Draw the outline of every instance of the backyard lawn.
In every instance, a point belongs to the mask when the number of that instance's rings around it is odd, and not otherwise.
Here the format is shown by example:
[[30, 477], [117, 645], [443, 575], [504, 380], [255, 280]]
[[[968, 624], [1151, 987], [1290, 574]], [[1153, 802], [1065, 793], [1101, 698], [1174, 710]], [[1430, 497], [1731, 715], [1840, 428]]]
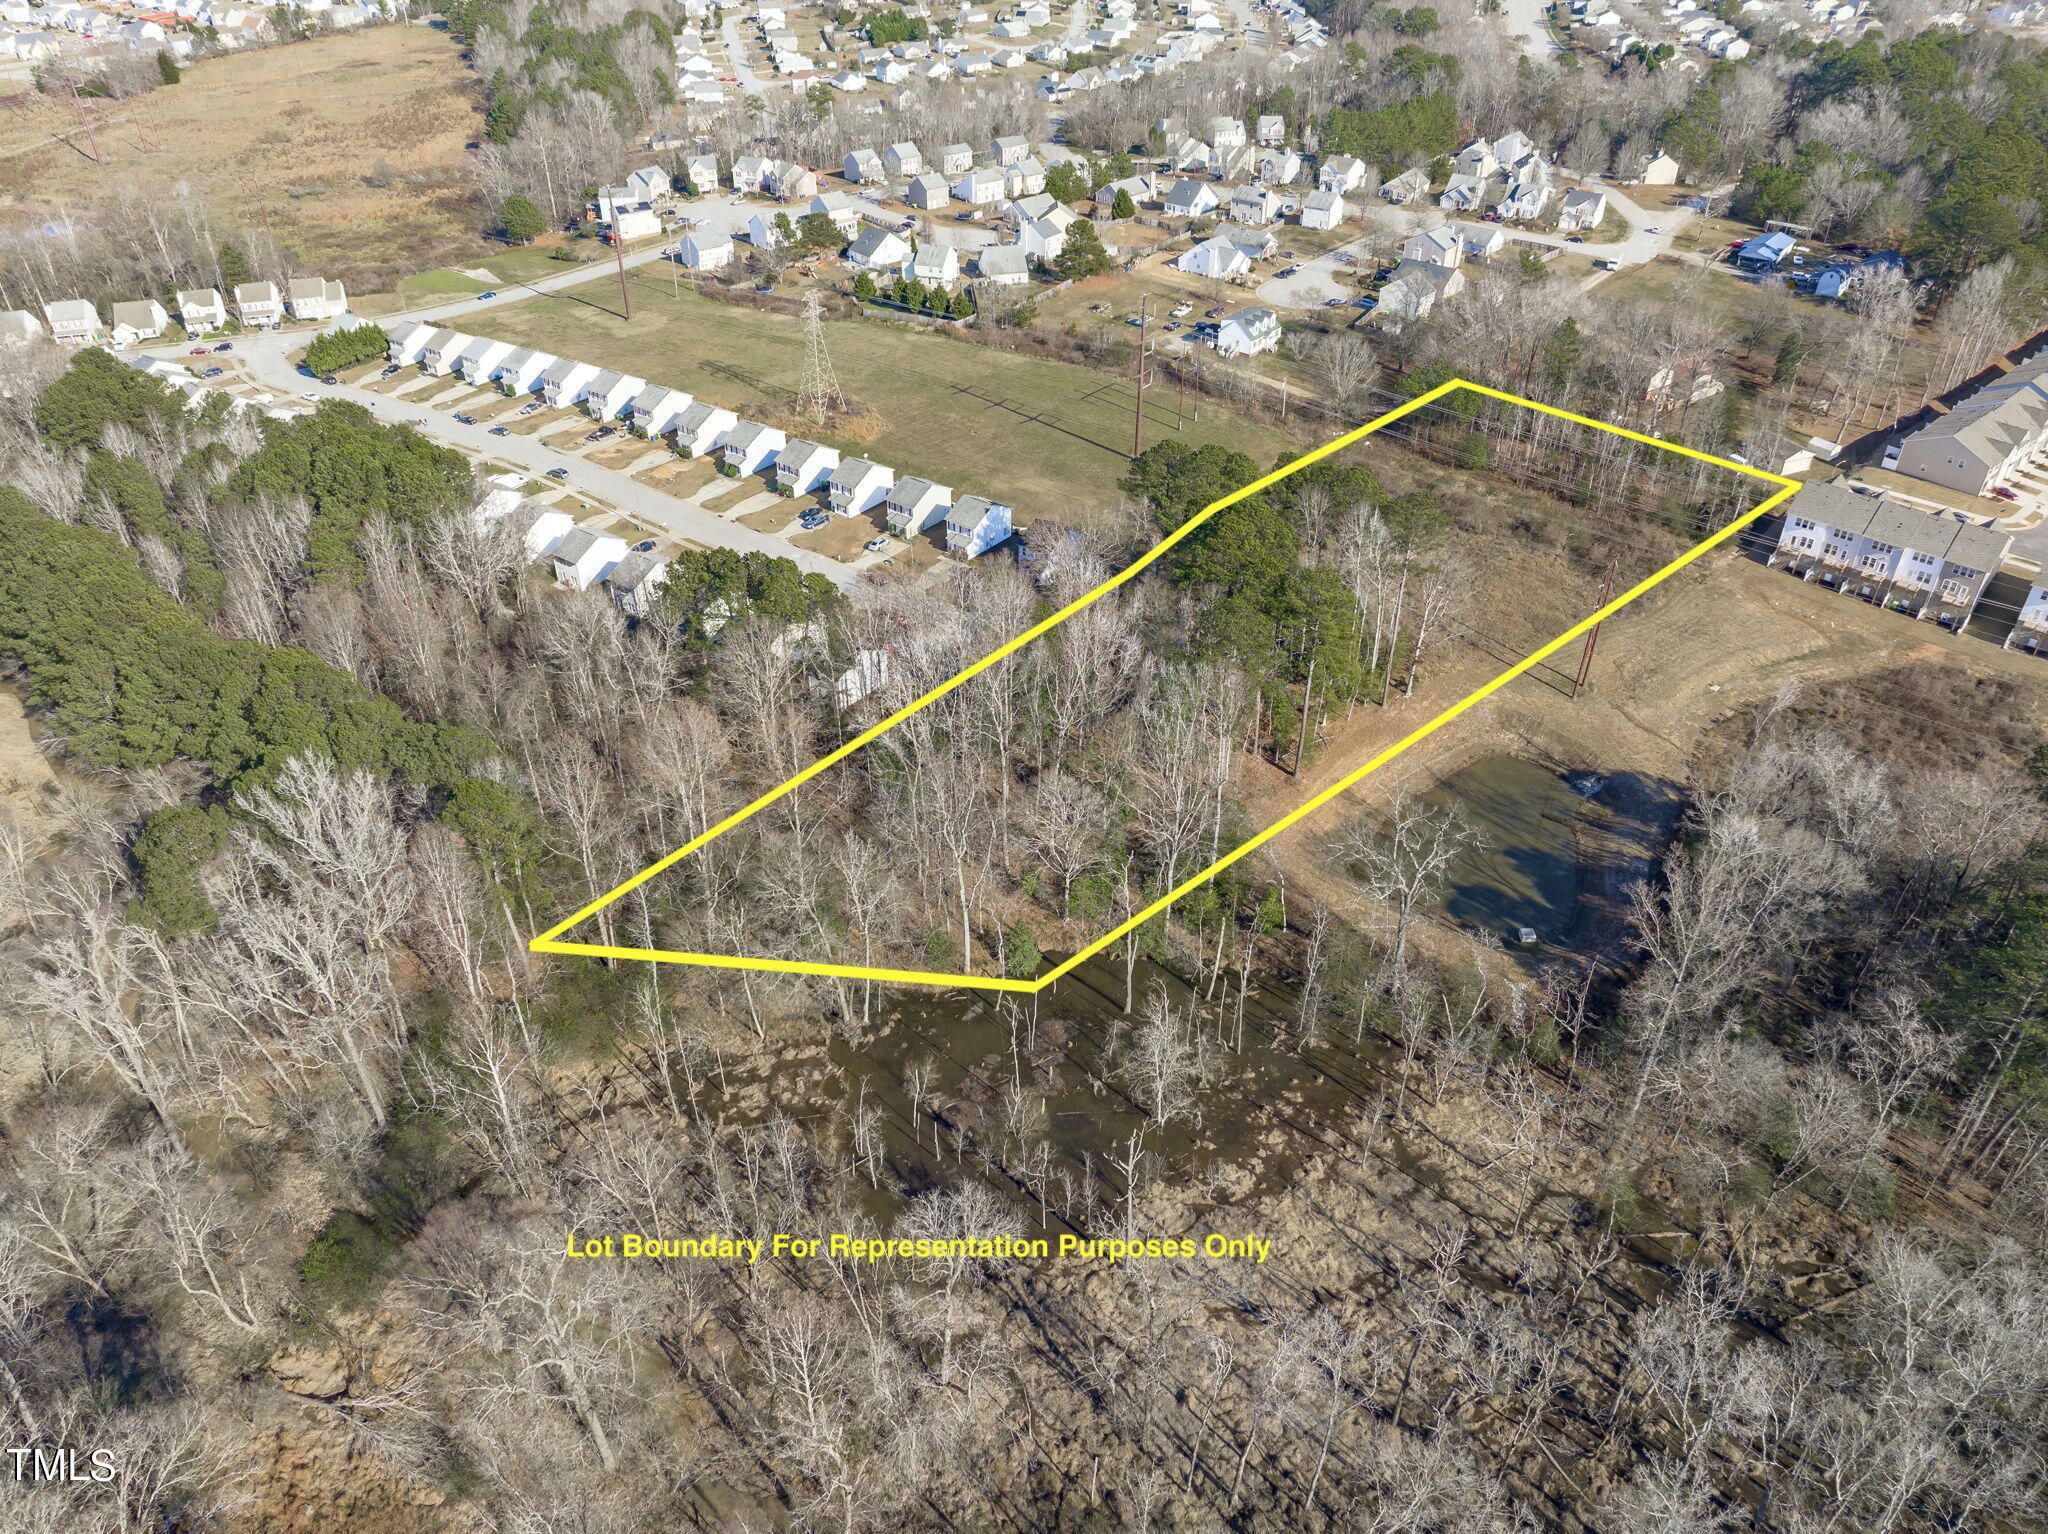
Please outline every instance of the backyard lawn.
[[[1133, 391], [1127, 376], [987, 348], [904, 325], [862, 320], [829, 323], [828, 342], [840, 385], [849, 397], [877, 414], [880, 428], [859, 440], [822, 434], [828, 444], [968, 492], [993, 496], [1015, 505], [1025, 523], [1046, 515], [1080, 521], [1115, 503], [1131, 442]], [[616, 287], [607, 279], [478, 316], [479, 333], [644, 377], [756, 418], [788, 416], [806, 358], [799, 319], [716, 302], [643, 271], [633, 274], [633, 321], [619, 318]], [[1301, 447], [1278, 430], [1233, 416], [1218, 406], [1178, 434], [1193, 442], [1217, 442], [1249, 453], [1262, 469]], [[1146, 445], [1176, 435], [1171, 407], [1146, 413]]]

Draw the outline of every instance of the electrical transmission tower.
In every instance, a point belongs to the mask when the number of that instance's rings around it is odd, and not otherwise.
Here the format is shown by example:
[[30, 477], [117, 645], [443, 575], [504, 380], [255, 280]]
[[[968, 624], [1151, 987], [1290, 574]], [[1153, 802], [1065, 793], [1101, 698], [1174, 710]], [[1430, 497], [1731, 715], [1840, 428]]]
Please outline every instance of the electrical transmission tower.
[[805, 295], [804, 328], [807, 350], [806, 366], [797, 401], [798, 413], [815, 422], [823, 422], [831, 415], [846, 408], [846, 401], [840, 389], [826, 343], [821, 296], [815, 289]]

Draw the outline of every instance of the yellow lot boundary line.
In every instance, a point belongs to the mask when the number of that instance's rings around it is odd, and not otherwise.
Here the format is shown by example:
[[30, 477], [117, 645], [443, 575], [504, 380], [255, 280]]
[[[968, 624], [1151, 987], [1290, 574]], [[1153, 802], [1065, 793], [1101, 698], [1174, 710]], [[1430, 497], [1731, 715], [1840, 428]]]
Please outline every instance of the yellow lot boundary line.
[[[1263, 476], [1204, 508], [1123, 570], [579, 910], [528, 942], [531, 952], [680, 963], [703, 967], [951, 986], [1029, 994], [1040, 991], [1210, 879], [1315, 812], [1396, 757], [1481, 702], [1777, 506], [1800, 488], [1799, 481], [1462, 379], [1453, 379]], [[1535, 651], [1450, 706], [1070, 957], [1041, 978], [1032, 980], [699, 953], [560, 941], [563, 934], [912, 716], [1141, 573], [1218, 512], [1460, 389], [1760, 479], [1779, 487], [1770, 496]]]

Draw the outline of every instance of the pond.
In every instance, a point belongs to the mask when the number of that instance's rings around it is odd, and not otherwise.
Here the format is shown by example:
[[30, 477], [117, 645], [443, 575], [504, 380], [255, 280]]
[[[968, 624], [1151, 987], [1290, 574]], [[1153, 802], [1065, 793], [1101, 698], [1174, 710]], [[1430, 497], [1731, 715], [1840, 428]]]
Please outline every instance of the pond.
[[1544, 943], [1562, 940], [1573, 925], [1580, 890], [1581, 869], [1576, 830], [1586, 802], [1561, 776], [1545, 767], [1514, 757], [1487, 758], [1459, 771], [1421, 799], [1430, 806], [1455, 804], [1479, 835], [1478, 842], [1460, 853], [1450, 872], [1441, 903], [1444, 913], [1463, 923], [1494, 932], [1511, 945], [1521, 927], [1533, 929]]

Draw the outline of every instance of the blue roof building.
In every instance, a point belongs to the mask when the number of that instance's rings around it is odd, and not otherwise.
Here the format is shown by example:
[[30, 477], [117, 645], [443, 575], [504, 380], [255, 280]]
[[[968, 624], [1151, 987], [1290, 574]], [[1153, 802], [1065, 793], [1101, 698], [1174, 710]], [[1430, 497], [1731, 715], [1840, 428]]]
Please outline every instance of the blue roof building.
[[1736, 252], [1734, 258], [1735, 264], [1744, 269], [1753, 271], [1776, 270], [1790, 255], [1795, 244], [1794, 235], [1784, 231], [1775, 231], [1751, 239]]

